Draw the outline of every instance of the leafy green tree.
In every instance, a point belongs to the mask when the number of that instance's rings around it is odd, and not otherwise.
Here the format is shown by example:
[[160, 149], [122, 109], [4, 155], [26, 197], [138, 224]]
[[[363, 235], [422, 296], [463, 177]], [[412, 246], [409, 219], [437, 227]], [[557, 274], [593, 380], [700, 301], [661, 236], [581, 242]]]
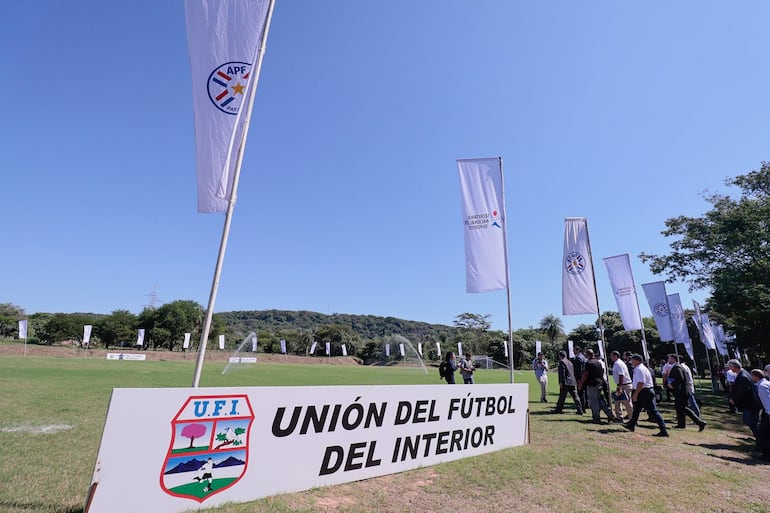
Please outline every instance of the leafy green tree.
[[18, 321], [21, 320], [26, 319], [26, 314], [22, 308], [11, 303], [0, 304], [0, 337], [11, 337], [18, 334]]
[[765, 357], [770, 354], [770, 310], [767, 306], [770, 302], [770, 164], [763, 162], [760, 169], [726, 180], [726, 185], [740, 188], [740, 197], [718, 194], [706, 194], [705, 199], [712, 207], [700, 217], [679, 216], [666, 220], [663, 235], [676, 239], [670, 244], [672, 251], [666, 255], [640, 254], [642, 261], [648, 263], [655, 274], [666, 274], [669, 281], [683, 280], [689, 283], [691, 290], [711, 289], [711, 296], [707, 303], [710, 308], [722, 314], [735, 330], [740, 344]]
[[[176, 345], [181, 344], [185, 332], [193, 333], [203, 322], [204, 311], [200, 304], [191, 300], [178, 300], [163, 305], [148, 312], [152, 322], [150, 333], [153, 346], [158, 346], [173, 351]], [[212, 333], [223, 333], [223, 330], [211, 329]]]
[[75, 341], [80, 346], [84, 330], [84, 325], [89, 324], [93, 325], [98, 319], [91, 315], [76, 313], [69, 314], [63, 313], [57, 313], [52, 315], [38, 333], [38, 338], [50, 344], [57, 342], [69, 340]]
[[104, 317], [99, 320], [94, 327], [94, 335], [97, 336], [106, 347], [129, 345], [133, 345], [136, 335], [137, 316], [127, 310], [115, 310], [111, 314]]

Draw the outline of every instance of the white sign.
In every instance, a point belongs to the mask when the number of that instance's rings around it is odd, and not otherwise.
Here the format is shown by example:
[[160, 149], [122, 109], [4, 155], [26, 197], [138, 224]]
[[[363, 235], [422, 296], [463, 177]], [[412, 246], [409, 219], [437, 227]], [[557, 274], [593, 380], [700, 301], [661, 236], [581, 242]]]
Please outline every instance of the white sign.
[[[168, 513], [209, 508], [228, 502], [252, 501], [263, 497], [375, 477], [487, 453], [527, 443], [528, 384], [480, 384], [470, 388], [435, 385], [280, 387], [113, 389], [95, 469], [89, 513]], [[127, 438], [143, 442], [126, 444]], [[126, 483], [131, 483], [131, 493], [126, 493]]]
[[257, 363], [257, 358], [255, 357], [234, 357], [234, 356], [229, 358], [229, 363]]
[[146, 360], [146, 354], [128, 353], [107, 353], [106, 358], [108, 360], [123, 360], [138, 361], [142, 361]]

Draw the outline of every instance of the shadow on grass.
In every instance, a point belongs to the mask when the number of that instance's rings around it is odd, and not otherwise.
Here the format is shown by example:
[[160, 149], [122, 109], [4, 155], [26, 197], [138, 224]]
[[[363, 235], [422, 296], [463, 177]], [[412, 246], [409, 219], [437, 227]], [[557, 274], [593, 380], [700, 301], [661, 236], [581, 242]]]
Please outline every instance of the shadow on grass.
[[761, 466], [768, 465], [770, 462], [749, 457], [724, 456], [713, 453], [707, 453], [708, 456], [716, 458], [721, 460], [726, 461], [742, 464], [749, 466]]
[[68, 508], [57, 505], [38, 502], [24, 502], [0, 500], [0, 511], [16, 511], [20, 513], [25, 512], [67, 513], [83, 513], [83, 507], [72, 508]]

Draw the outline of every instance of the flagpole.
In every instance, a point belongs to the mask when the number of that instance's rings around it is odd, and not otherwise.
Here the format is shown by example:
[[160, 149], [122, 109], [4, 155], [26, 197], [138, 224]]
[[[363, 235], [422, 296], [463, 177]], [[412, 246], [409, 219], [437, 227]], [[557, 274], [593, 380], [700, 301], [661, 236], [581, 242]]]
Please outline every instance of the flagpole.
[[[594, 266], [590, 241], [590, 234], [589, 232], [587, 218], [584, 218], [586, 227], [586, 237], [588, 256], [591, 263], [592, 278], [596, 303], [596, 308], [598, 317], [598, 321], [600, 333], [600, 339], [601, 349], [604, 356], [606, 375], [609, 386], [609, 360], [606, 348], [603, 322], [601, 316], [598, 298], [598, 292], [596, 282]], [[613, 393], [608, 393], [609, 403], [609, 407], [611, 411], [613, 408]]]
[[264, 28], [258, 51], [254, 73], [250, 85], [249, 100], [245, 119], [243, 123], [243, 131], [237, 154], [237, 158], [234, 170], [232, 188], [228, 202], [220, 245], [205, 318], [203, 327], [192, 385], [196, 389], [199, 385], [201, 372], [206, 350], [207, 340], [209, 335], [225, 252], [228, 240], [234, 206], [237, 199], [237, 190], [242, 163], [255, 96], [265, 50], [275, 0], [270, 0], [267, 11]]
[[505, 271], [506, 281], [507, 306], [508, 326], [509, 363], [510, 371], [510, 382], [514, 384], [514, 355], [512, 331], [511, 297], [510, 288], [510, 279], [508, 259], [507, 229], [508, 223], [505, 199], [505, 193], [503, 167], [502, 157], [498, 157], [500, 167], [501, 179], [501, 190], [502, 206], [504, 223], [503, 238]]

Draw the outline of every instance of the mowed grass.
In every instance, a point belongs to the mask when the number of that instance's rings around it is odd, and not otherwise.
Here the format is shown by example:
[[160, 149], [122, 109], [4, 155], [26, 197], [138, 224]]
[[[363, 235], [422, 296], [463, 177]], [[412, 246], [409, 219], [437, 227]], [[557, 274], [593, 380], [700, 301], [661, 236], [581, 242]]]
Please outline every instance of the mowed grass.
[[[770, 512], [770, 466], [759, 464], [748, 455], [753, 443], [739, 417], [726, 412], [724, 397], [699, 391], [706, 403], [704, 414], [710, 425], [701, 434], [694, 425], [685, 430], [671, 430], [671, 439], [652, 438], [655, 428], [644, 421], [634, 434], [616, 425], [591, 425], [589, 416], [575, 416], [569, 399], [565, 415], [548, 414], [556, 401], [557, 387], [553, 375], [549, 385], [549, 404], [538, 403], [539, 389], [530, 372], [516, 371], [516, 382], [530, 382], [530, 444], [486, 455], [364, 481], [268, 498], [250, 503], [229, 505], [208, 510], [224, 513], [269, 512], [329, 512], [352, 513], [379, 512], [559, 512]], [[81, 513], [93, 469], [112, 387], [190, 387], [195, 361], [109, 361], [93, 358], [56, 358], [1, 356], [0, 361], [0, 513]], [[200, 386], [230, 386], [420, 384], [440, 384], [436, 367], [428, 367], [427, 375], [420, 367], [376, 367], [325, 365], [239, 364], [223, 375], [224, 362], [205, 362]], [[482, 383], [508, 383], [509, 372], [481, 370], [475, 378]], [[661, 407], [670, 426], [673, 413], [670, 402]], [[126, 494], [139, 493], [126, 482]]]

